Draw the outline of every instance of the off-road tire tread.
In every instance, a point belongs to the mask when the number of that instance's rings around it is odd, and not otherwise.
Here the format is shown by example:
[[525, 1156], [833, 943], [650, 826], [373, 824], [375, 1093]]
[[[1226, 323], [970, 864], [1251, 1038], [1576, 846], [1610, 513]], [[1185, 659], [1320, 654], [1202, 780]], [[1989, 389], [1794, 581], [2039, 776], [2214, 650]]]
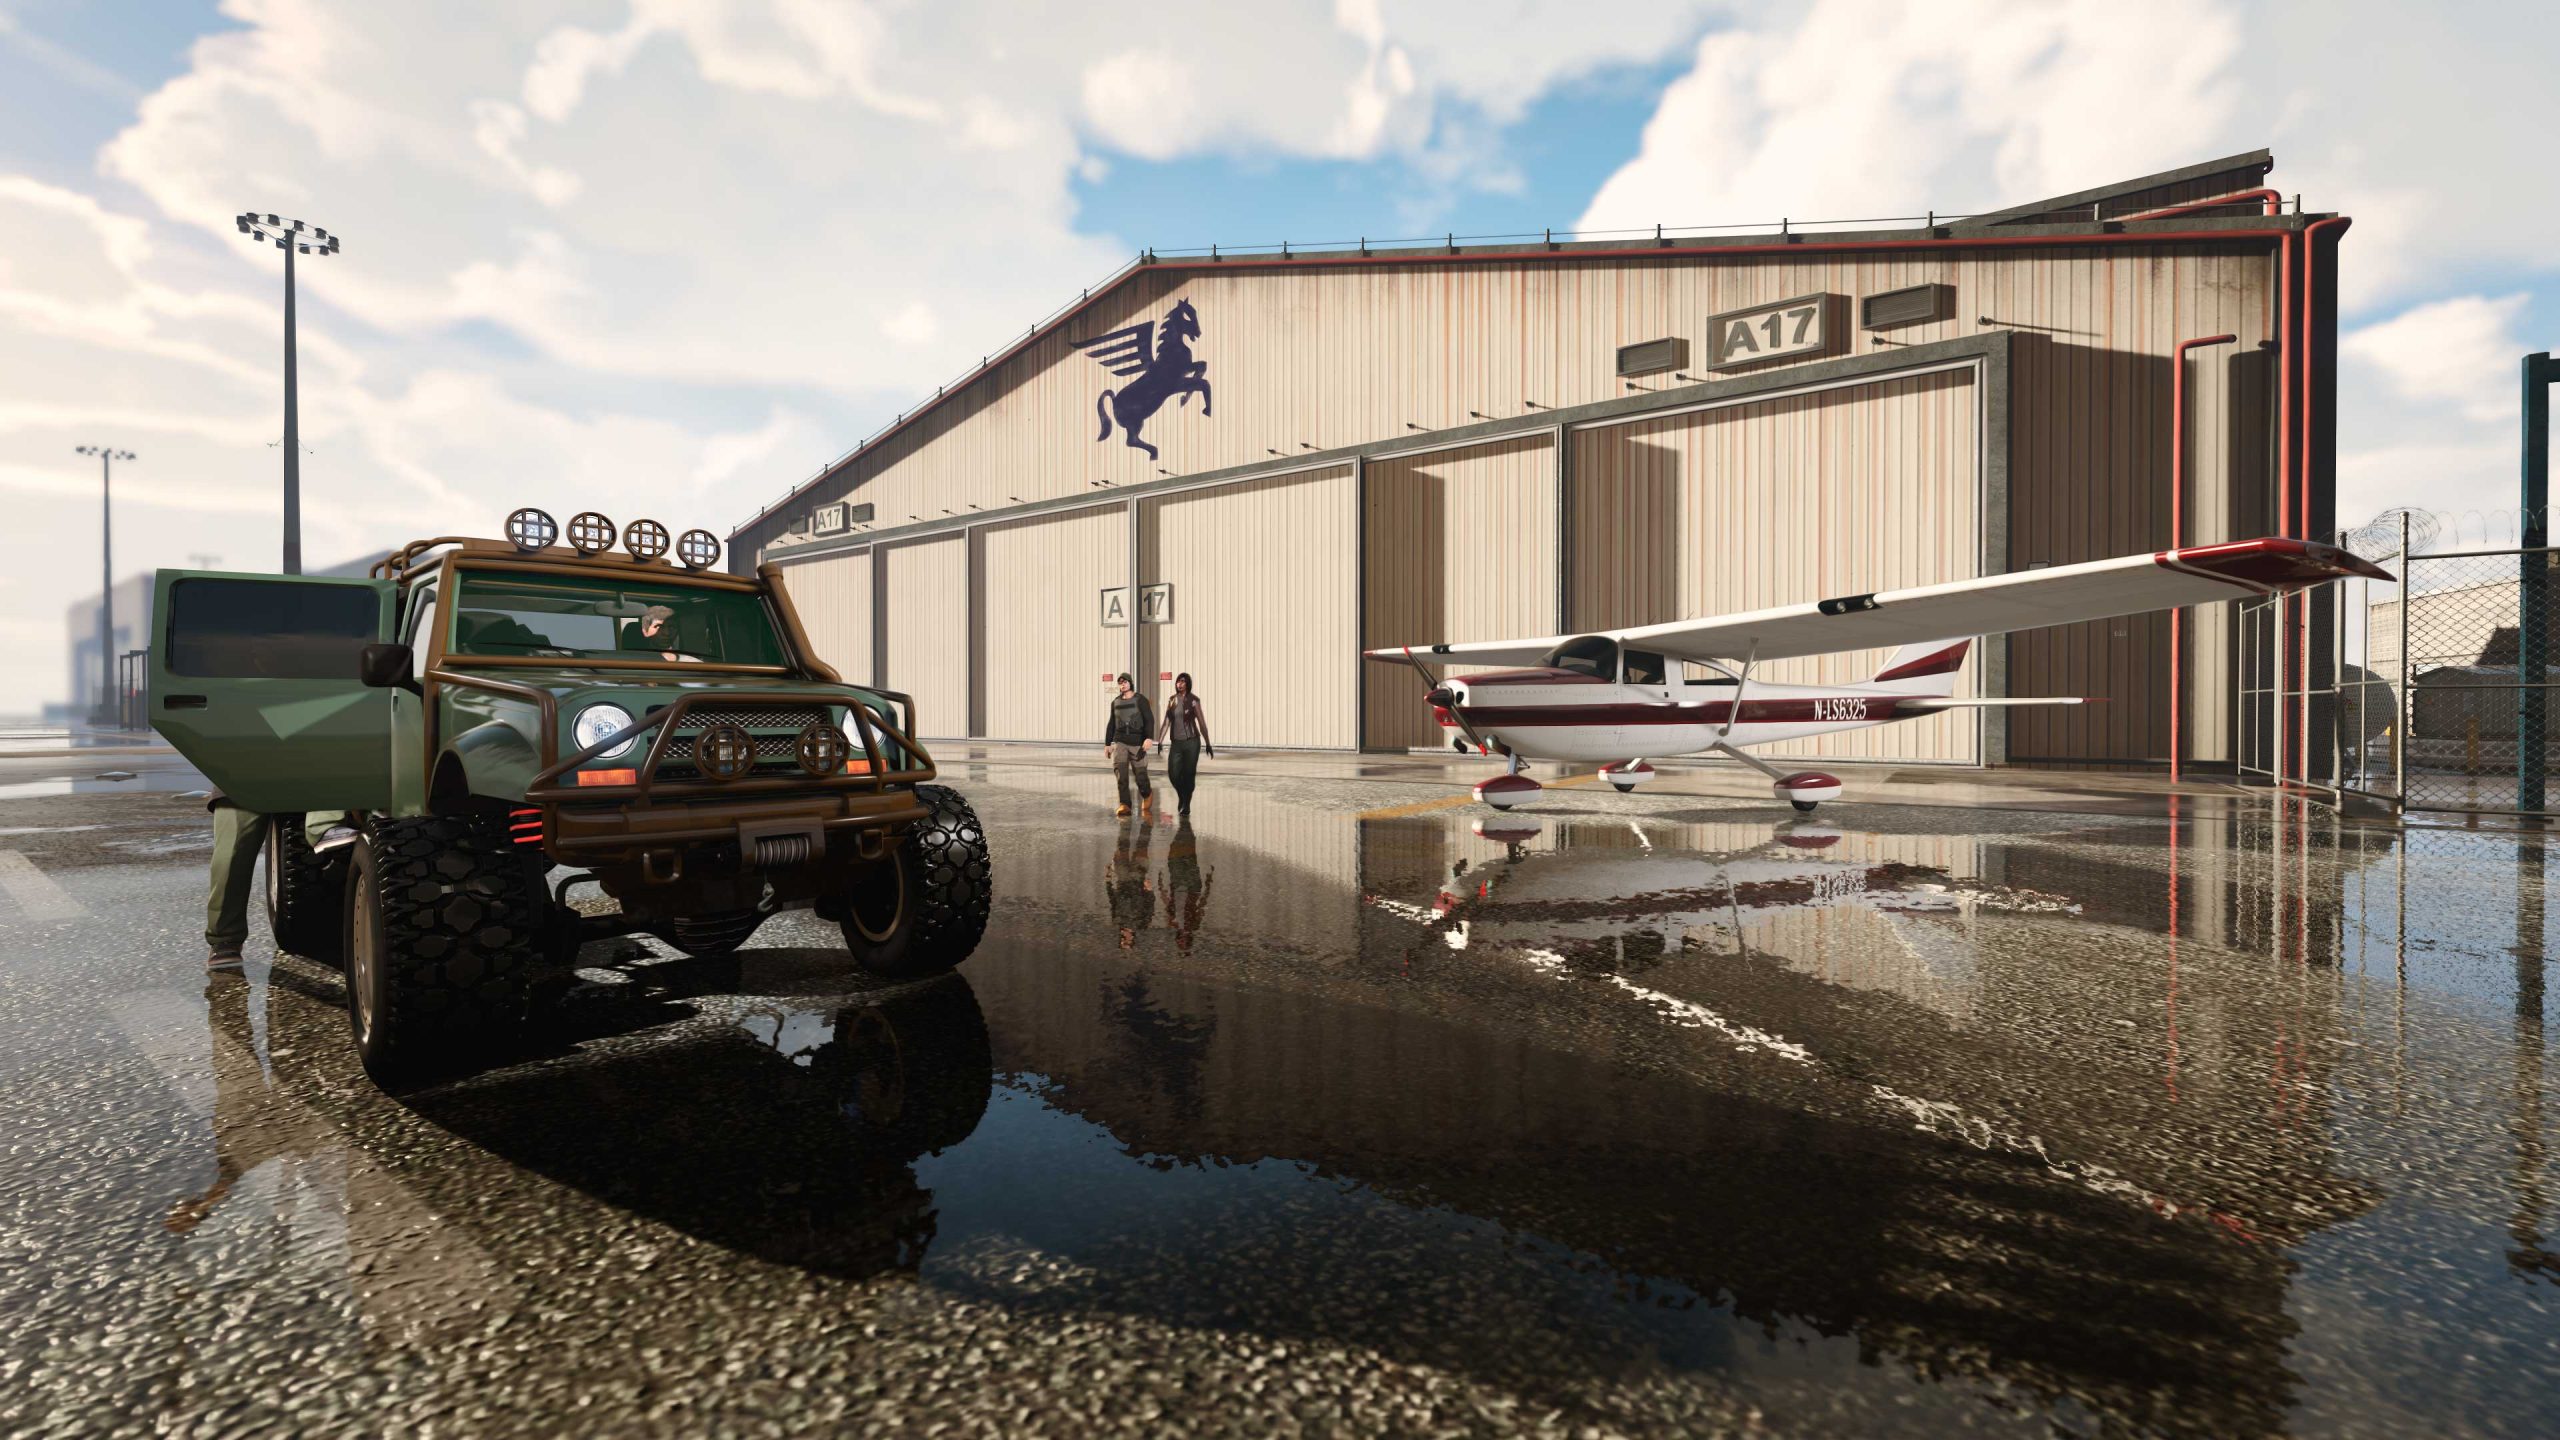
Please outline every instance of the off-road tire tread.
[[382, 821], [369, 843], [374, 844], [388, 994], [378, 1023], [402, 1071], [448, 1068], [511, 1040], [526, 1020], [532, 982], [542, 960], [549, 898], [533, 871], [496, 826], [471, 818], [425, 817]]
[[991, 912], [993, 893], [992, 863], [984, 830], [968, 801], [954, 789], [939, 785], [921, 785], [915, 792], [931, 814], [911, 831], [905, 843], [916, 929], [909, 953], [934, 958], [933, 970], [954, 968], [973, 953], [983, 937]]
[[322, 856], [312, 850], [303, 832], [305, 815], [275, 814], [268, 817], [272, 839], [266, 859], [276, 871], [269, 909], [270, 930], [279, 949], [324, 964], [337, 964], [342, 956], [344, 936], [340, 900], [345, 882], [344, 855]]

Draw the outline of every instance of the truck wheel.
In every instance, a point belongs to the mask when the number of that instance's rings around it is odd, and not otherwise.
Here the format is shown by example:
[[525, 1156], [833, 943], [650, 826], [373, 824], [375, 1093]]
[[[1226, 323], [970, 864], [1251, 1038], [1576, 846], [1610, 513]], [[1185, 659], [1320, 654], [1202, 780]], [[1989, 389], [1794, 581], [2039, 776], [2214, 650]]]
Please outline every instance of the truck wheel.
[[279, 949], [327, 965], [340, 963], [344, 936], [338, 902], [343, 894], [345, 866], [343, 854], [319, 855], [312, 851], [303, 833], [305, 817], [300, 814], [271, 814], [265, 858], [265, 901], [271, 931]]
[[466, 1071], [501, 1047], [522, 1025], [545, 937], [549, 897], [529, 866], [500, 833], [465, 818], [386, 819], [354, 846], [347, 887], [345, 955], [351, 1026], [363, 1065], [379, 1084], [390, 1086]]
[[967, 1140], [984, 1116], [992, 1091], [991, 1044], [983, 1013], [965, 978], [953, 974], [928, 981], [920, 988], [893, 993], [882, 1002], [845, 1008], [834, 1017], [835, 1038], [810, 1056], [812, 1069], [845, 1114], [902, 1162]]
[[888, 856], [858, 872], [840, 899], [843, 932], [848, 950], [868, 973], [885, 978], [909, 978], [948, 971], [967, 959], [983, 936], [992, 900], [992, 867], [985, 834], [972, 808], [956, 791], [940, 785], [922, 785], [915, 794], [930, 812]]

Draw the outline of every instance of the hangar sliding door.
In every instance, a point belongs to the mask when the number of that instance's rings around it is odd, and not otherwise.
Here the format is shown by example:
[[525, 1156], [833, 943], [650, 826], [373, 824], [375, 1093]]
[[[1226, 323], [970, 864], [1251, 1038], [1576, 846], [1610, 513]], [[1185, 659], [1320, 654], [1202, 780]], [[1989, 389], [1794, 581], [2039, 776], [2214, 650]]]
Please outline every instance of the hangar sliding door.
[[915, 703], [918, 738], [966, 737], [970, 727], [970, 640], [968, 619], [967, 540], [956, 536], [878, 549], [882, 568], [879, 595], [883, 613], [880, 685], [910, 695]]
[[1139, 572], [1148, 585], [1165, 584], [1163, 619], [1141, 627], [1141, 679], [1160, 707], [1172, 691], [1171, 674], [1191, 672], [1217, 744], [1350, 749], [1355, 742], [1352, 712], [1357, 692], [1357, 518], [1353, 471], [1347, 466], [1177, 494], [1143, 505]]
[[872, 558], [866, 550], [781, 566], [782, 581], [820, 660], [834, 667], [846, 681], [859, 684], [871, 682], [874, 643]]
[[[1593, 629], [1680, 619], [1970, 578], [1980, 573], [1982, 499], [1978, 383], [1969, 367], [1576, 430], [1571, 461], [1571, 627]], [[1972, 763], [1982, 760], [1978, 713], [1953, 712], [1920, 720], [1762, 748], [1762, 755]], [[1774, 661], [1754, 673], [1775, 682], [1840, 682], [1872, 677], [1886, 651]], [[1979, 644], [1958, 678], [1957, 695], [1975, 694], [1983, 660]]]
[[[1375, 461], [1367, 467], [1365, 530], [1366, 613], [1362, 627], [1362, 647], [1548, 635], [1559, 631], [1556, 454], [1551, 436], [1541, 433], [1464, 448]], [[1373, 749], [1436, 748], [1446, 743], [1413, 677], [1377, 667], [1369, 678], [1362, 744]]]
[[1129, 667], [1129, 629], [1102, 623], [1101, 591], [1128, 586], [1129, 558], [1127, 506], [1115, 504], [1050, 517], [982, 527], [973, 534], [979, 634], [977, 683], [982, 735], [1000, 740], [1099, 742], [1105, 708], [1114, 690], [1109, 678]]

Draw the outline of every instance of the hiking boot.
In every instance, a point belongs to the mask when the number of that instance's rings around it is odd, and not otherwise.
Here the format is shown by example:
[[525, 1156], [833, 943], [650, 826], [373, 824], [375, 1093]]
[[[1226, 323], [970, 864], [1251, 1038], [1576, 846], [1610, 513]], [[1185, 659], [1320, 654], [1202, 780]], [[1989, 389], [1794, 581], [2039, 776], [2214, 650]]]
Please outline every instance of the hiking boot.
[[1140, 804], [1140, 818], [1151, 823], [1155, 818], [1155, 803], [1151, 794], [1142, 798]]
[[238, 945], [226, 947], [217, 947], [210, 950], [206, 962], [206, 968], [209, 973], [239, 973], [243, 967], [241, 950]]
[[1114, 812], [1115, 816], [1125, 818], [1131, 814], [1131, 807], [1124, 802], [1117, 805]]

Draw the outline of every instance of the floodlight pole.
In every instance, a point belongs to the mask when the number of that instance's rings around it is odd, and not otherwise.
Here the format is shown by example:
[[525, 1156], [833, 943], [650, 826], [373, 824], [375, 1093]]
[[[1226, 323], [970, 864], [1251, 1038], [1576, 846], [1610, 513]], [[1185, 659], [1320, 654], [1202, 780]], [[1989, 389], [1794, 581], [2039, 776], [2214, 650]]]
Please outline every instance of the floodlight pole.
[[116, 459], [133, 460], [137, 458], [132, 452], [96, 445], [77, 446], [74, 453], [97, 456], [100, 460], [102, 489], [102, 582], [98, 626], [98, 640], [101, 657], [101, 689], [98, 696], [96, 718], [102, 722], [116, 703], [117, 687], [112, 626], [113, 578], [112, 551], [111, 464]]
[[2550, 673], [2548, 618], [2550, 555], [2549, 522], [2550, 387], [2560, 382], [2560, 367], [2548, 351], [2525, 355], [2522, 366], [2521, 554], [2519, 560], [2517, 735], [2517, 810], [2528, 815], [2545, 809], [2548, 685]]
[[298, 403], [295, 282], [295, 249], [284, 245], [283, 452], [282, 541], [282, 571], [295, 576], [302, 572], [300, 537]]
[[296, 253], [333, 254], [340, 250], [341, 238], [321, 228], [271, 214], [243, 213], [234, 220], [241, 233], [275, 244], [285, 255], [284, 316], [284, 409], [283, 426], [282, 569], [285, 574], [301, 574], [299, 470], [297, 343], [295, 261]]

